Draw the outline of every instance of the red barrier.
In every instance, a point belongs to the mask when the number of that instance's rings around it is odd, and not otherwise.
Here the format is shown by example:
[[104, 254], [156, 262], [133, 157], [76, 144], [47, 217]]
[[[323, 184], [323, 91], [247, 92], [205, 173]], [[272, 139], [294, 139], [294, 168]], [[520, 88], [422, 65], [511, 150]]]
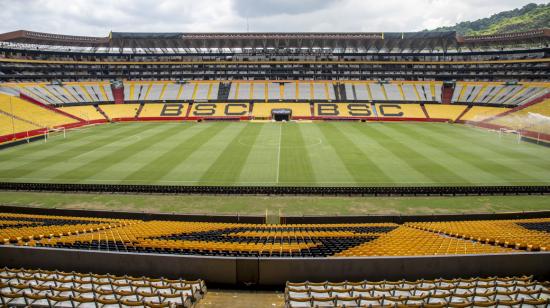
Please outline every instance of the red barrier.
[[22, 132], [1, 136], [0, 137], [0, 143], [11, 142], [19, 140], [33, 137], [41, 135], [44, 135], [47, 131], [47, 129], [41, 128], [43, 129], [38, 129], [30, 131]]
[[137, 118], [131, 118], [115, 119], [116, 121], [120, 121], [119, 120], [124, 122], [127, 121], [185, 121], [189, 119], [186, 117], [139, 117]]
[[454, 86], [448, 86], [444, 84], [442, 88], [441, 99], [442, 104], [447, 105], [452, 103], [452, 98], [454, 94]]
[[86, 121], [85, 120], [84, 125], [101, 124], [108, 123], [110, 122], [105, 119], [98, 119], [94, 120]]
[[111, 84], [111, 90], [115, 104], [122, 104], [125, 102], [124, 91], [124, 87], [116, 87]]
[[142, 117], [140, 118], [129, 117], [125, 118], [112, 118], [111, 120], [114, 122], [124, 122], [157, 121], [197, 121], [201, 120], [206, 121], [240, 121], [251, 120], [251, 117]]
[[249, 116], [236, 117], [238, 116], [232, 117], [230, 116], [224, 117], [215, 116], [211, 117], [209, 116], [205, 117], [195, 116], [191, 116], [193, 117], [187, 117], [187, 120], [196, 121], [200, 120], [207, 121], [243, 121], [250, 120], [253, 118]]
[[461, 114], [456, 118], [455, 123], [465, 123], [465, 121], [461, 120], [463, 116], [469, 112], [472, 108], [472, 106], [468, 106], [465, 110], [463, 110]]
[[[533, 139], [543, 140], [546, 141], [550, 141], [550, 134], [543, 133], [530, 131], [528, 130], [520, 130], [519, 133], [520, 133], [522, 137], [527, 137]], [[508, 129], [510, 128], [504, 126], [495, 124], [487, 123], [477, 123], [476, 126], [484, 128], [496, 130], [504, 129]]]
[[20, 98], [26, 101], [36, 105], [38, 106], [63, 115], [79, 121], [84, 121], [84, 120], [71, 114], [67, 113], [52, 106], [47, 105], [33, 98], [22, 93], [20, 93]]
[[292, 119], [301, 120], [313, 120], [346, 121], [359, 121], [363, 120], [373, 122], [449, 122], [449, 119], [429, 118], [411, 118], [403, 117], [399, 118], [385, 117], [342, 117], [320, 116], [313, 117], [292, 117]]
[[545, 100], [550, 98], [550, 93], [548, 93], [540, 97], [536, 98], [529, 102], [520, 106], [516, 107], [497, 115], [488, 118], [481, 121], [481, 123], [485, 123], [495, 119], [526, 108], [544, 101]]
[[[40, 135], [44, 135], [48, 131], [47, 128], [41, 128], [36, 130], [20, 132], [13, 134], [11, 134], [0, 136], [0, 144], [2, 143], [15, 141], [28, 138], [35, 137]], [[89, 125], [98, 124], [103, 124], [109, 122], [105, 120], [93, 120], [91, 121], [72, 123], [55, 126], [55, 128], [62, 128], [69, 129], [76, 128]]]
[[73, 123], [56, 126], [54, 127], [57, 128], [63, 128], [67, 129], [76, 128], [89, 125], [95, 124], [99, 124], [108, 123], [108, 121], [103, 119], [98, 119], [100, 120], [84, 121], [86, 122]]

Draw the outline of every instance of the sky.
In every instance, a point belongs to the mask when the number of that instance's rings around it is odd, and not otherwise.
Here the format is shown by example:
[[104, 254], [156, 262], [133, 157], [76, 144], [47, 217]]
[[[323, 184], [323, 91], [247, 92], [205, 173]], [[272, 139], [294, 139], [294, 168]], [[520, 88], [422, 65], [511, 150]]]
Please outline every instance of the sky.
[[548, 1], [524, 0], [0, 0], [0, 33], [18, 30], [26, 30], [74, 35], [105, 36], [111, 31], [128, 32], [325, 32], [398, 32], [417, 31], [452, 25], [458, 22], [483, 18], [502, 11], [518, 8], [529, 3], [547, 3]]

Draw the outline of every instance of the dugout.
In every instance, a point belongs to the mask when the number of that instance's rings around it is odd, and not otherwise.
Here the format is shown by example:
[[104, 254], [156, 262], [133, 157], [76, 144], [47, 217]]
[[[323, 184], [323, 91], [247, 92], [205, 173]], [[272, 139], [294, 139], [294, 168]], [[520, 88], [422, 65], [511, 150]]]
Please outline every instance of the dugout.
[[272, 109], [271, 113], [272, 117], [275, 121], [288, 121], [291, 119], [292, 115], [292, 110], [290, 109]]

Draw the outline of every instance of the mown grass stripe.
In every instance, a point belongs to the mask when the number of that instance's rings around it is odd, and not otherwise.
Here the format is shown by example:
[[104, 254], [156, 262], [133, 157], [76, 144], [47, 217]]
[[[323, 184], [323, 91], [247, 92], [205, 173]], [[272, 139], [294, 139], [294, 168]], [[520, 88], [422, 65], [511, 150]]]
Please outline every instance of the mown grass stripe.
[[[443, 166], [432, 161], [424, 155], [401, 141], [386, 134], [381, 130], [377, 129], [377, 127], [384, 124], [370, 124], [367, 126], [360, 128], [361, 133], [375, 140], [388, 150], [407, 164], [409, 168], [413, 169], [424, 176], [422, 177], [429, 179], [429, 182], [438, 183], [445, 182], [447, 179], [446, 173], [453, 173]], [[418, 182], [422, 182], [424, 180], [418, 180]]]
[[[413, 126], [408, 129], [418, 133], [418, 141], [437, 149], [449, 156], [468, 165], [461, 167], [462, 172], [470, 175], [475, 174], [476, 178], [481, 182], [492, 183], [513, 183], [506, 179], [508, 175], [513, 175], [513, 170], [494, 162], [490, 162], [486, 158], [471, 151], [465, 150], [465, 148], [468, 148], [462, 141], [457, 139], [441, 138], [436, 131], [426, 131], [420, 126]], [[503, 173], [496, 176], [496, 169]], [[453, 160], [449, 160], [449, 164], [451, 164]]]
[[[392, 185], [488, 185], [538, 185], [550, 183], [550, 156], [547, 148], [523, 143], [517, 144], [514, 138], [507, 135], [500, 138], [497, 134], [458, 125], [417, 123], [223, 123], [128, 123], [99, 126], [68, 135], [67, 139], [58, 136], [50, 139], [48, 143], [38, 142], [0, 151], [0, 181], [118, 183], [147, 184], [206, 185], [212, 184], [275, 185], [277, 149], [281, 146], [280, 185]], [[368, 176], [372, 172], [361, 159], [366, 155], [390, 180]], [[63, 179], [73, 173], [69, 179]]]
[[174, 170], [164, 177], [162, 181], [179, 180], [183, 180], [187, 182], [186, 184], [193, 185], [199, 184], [209, 185], [209, 182], [201, 182], [201, 178], [203, 175], [217, 158], [221, 155], [222, 151], [226, 148], [232, 139], [240, 133], [246, 124], [233, 122], [227, 125], [222, 131], [211, 138], [192, 154], [183, 162], [174, 168]]
[[[460, 182], [467, 184], [471, 181], [461, 176], [446, 166], [446, 157], [431, 156], [429, 152], [424, 148], [422, 143], [414, 142], [416, 136], [408, 134], [404, 135], [392, 129], [393, 126], [398, 126], [401, 124], [378, 123], [369, 125], [374, 129], [377, 136], [382, 137], [377, 140], [386, 140], [383, 144], [387, 142], [394, 148], [394, 154], [401, 153], [406, 153], [408, 157], [409, 165], [429, 178], [432, 179], [433, 183], [444, 185]], [[411, 183], [414, 185], [428, 185], [431, 183]]]
[[465, 157], [457, 156], [455, 150], [454, 144], [451, 149], [445, 146], [432, 142], [433, 140], [431, 133], [420, 133], [413, 129], [414, 127], [423, 124], [411, 123], [408, 127], [398, 126], [391, 126], [390, 129], [395, 133], [401, 135], [404, 140], [409, 140], [410, 143], [416, 144], [418, 148], [427, 153], [427, 156], [434, 160], [438, 160], [456, 175], [461, 178], [467, 180], [470, 184], [479, 185], [482, 183], [499, 183], [506, 184], [496, 176], [485, 172], [469, 162], [464, 160]]
[[[145, 165], [131, 174], [125, 177], [122, 182], [127, 181], [142, 181], [145, 183], [153, 183], [161, 179], [183, 162], [192, 154], [199, 149], [204, 144], [221, 131], [229, 124], [227, 123], [213, 123], [211, 126], [198, 132], [189, 132], [194, 133], [190, 138], [178, 141], [179, 140], [172, 140], [175, 142], [179, 142], [178, 145], [164, 153], [151, 162]], [[200, 124], [203, 125], [210, 125], [208, 124]]]
[[[4, 157], [10, 157], [15, 154], [12, 152], [16, 152], [18, 158], [25, 156], [23, 155], [35, 154], [39, 152], [46, 151], [57, 146], [50, 141], [69, 141], [74, 142], [77, 137], [79, 141], [85, 138], [89, 138], [94, 136], [103, 129], [112, 131], [118, 129], [108, 124], [103, 125], [81, 128], [66, 131], [66, 138], [63, 138], [62, 133], [50, 135], [47, 142], [40, 140], [0, 150], [0, 159]], [[125, 126], [119, 126], [119, 130]]]
[[504, 159], [513, 159], [521, 161], [529, 161], [530, 164], [543, 168], [550, 168], [550, 157], [548, 148], [541, 146], [522, 142], [518, 144], [516, 140], [512, 141], [508, 136], [504, 136], [504, 138], [498, 137], [493, 132], [483, 131], [469, 127], [462, 126], [456, 127], [451, 127], [447, 126], [442, 129], [447, 132], [460, 138], [474, 146], [492, 152], [493, 157], [500, 157]]
[[133, 174], [138, 170], [148, 165], [152, 164], [163, 155], [171, 151], [175, 156], [173, 150], [200, 132], [211, 128], [214, 123], [204, 123], [201, 125], [197, 125], [194, 123], [182, 123], [178, 125], [182, 128], [171, 136], [162, 142], [155, 145], [155, 147], [150, 147], [134, 156], [132, 160], [122, 162], [115, 166], [111, 170], [107, 170], [96, 176], [100, 178], [121, 183], [136, 184], [152, 184], [145, 178], [135, 180], [125, 179], [125, 178]]
[[254, 144], [256, 141], [261, 129], [261, 127], [257, 125], [248, 123], [240, 133], [230, 140], [228, 140], [228, 145], [201, 177], [200, 181], [215, 185], [217, 183], [226, 185], [237, 182], [243, 168], [252, 149], [252, 147], [242, 145], [235, 139], [244, 138]]
[[67, 132], [67, 138], [64, 139], [60, 136], [50, 137], [48, 143], [41, 140], [26, 144], [21, 145], [6, 149], [0, 151], [0, 170], [5, 167], [13, 168], [17, 166], [21, 166], [29, 162], [59, 153], [65, 152], [67, 149], [71, 149], [79, 146], [97, 141], [97, 135], [102, 134], [102, 128], [110, 128], [106, 130], [110, 133], [116, 133], [123, 129], [128, 129], [128, 126], [123, 125], [115, 127], [108, 125], [100, 126], [88, 128], [84, 131]]
[[279, 180], [279, 184], [293, 184], [305, 186], [306, 185], [315, 185], [316, 183], [313, 168], [303, 136], [299, 126], [303, 124], [289, 123], [284, 123], [282, 128]]
[[341, 159], [329, 141], [324, 136], [319, 127], [323, 125], [331, 125], [328, 123], [320, 123], [317, 125], [300, 125], [299, 127], [304, 137], [305, 146], [309, 156], [309, 158], [312, 163], [312, 167], [316, 182], [329, 186], [342, 186], [352, 186], [356, 185], [356, 181], [348, 171]]
[[[451, 127], [448, 126], [443, 129], [450, 131], [454, 134], [469, 138], [471, 143], [474, 143], [478, 146], [488, 147], [489, 144], [499, 151], [493, 150], [500, 155], [505, 155], [510, 158], [521, 159], [528, 157], [546, 162], [550, 162], [550, 155], [547, 155], [549, 148], [533, 144], [521, 142], [518, 144], [516, 135], [505, 134], [501, 136], [498, 132], [491, 131], [481, 128], [472, 127], [464, 125], [455, 125]], [[472, 135], [479, 136], [479, 138], [472, 138]], [[489, 149], [494, 150], [491, 146]]]
[[[474, 149], [470, 148], [461, 140], [457, 138], [453, 138], [449, 135], [445, 136], [441, 136], [437, 129], [426, 130], [423, 126], [413, 126], [408, 129], [418, 133], [418, 139], [422, 142], [433, 147], [436, 147], [447, 155], [470, 165], [470, 167], [476, 169], [476, 176], [479, 181], [485, 181], [489, 183], [507, 182], [511, 184], [515, 171], [493, 160], [489, 160], [490, 157], [485, 157]], [[466, 173], [469, 170], [462, 170]], [[402, 128], [397, 128], [401, 130]]]
[[75, 160], [79, 157], [87, 153], [120, 141], [120, 139], [127, 138], [139, 133], [143, 130], [143, 126], [134, 126], [123, 130], [113, 135], [106, 136], [99, 140], [90, 141], [76, 147], [65, 149], [65, 151], [52, 153], [41, 158], [21, 166], [18, 166], [9, 170], [2, 170], [1, 172], [3, 176], [7, 176], [13, 178], [23, 177], [38, 170], [52, 166], [53, 164], [65, 162], [69, 160]]
[[238, 142], [243, 146], [251, 147], [247, 159], [240, 173], [238, 183], [246, 183], [255, 182], [259, 185], [273, 185], [277, 183], [278, 166], [276, 162], [279, 154], [280, 139], [280, 134], [282, 130], [282, 126], [277, 123], [251, 123], [261, 128], [255, 142], [251, 142], [245, 138], [240, 138]]
[[[381, 137], [375, 135], [369, 124], [359, 123], [339, 123], [348, 129], [340, 130], [351, 140], [357, 141], [356, 145], [375, 160], [379, 168], [385, 171], [387, 175], [391, 177], [395, 183], [427, 182], [432, 181], [418, 170], [412, 167], [409, 163], [407, 154], [400, 151], [396, 153], [390, 148], [394, 145], [382, 145], [383, 141]], [[337, 123], [335, 126], [338, 127]]]
[[354, 178], [357, 183], [374, 181], [382, 183], [388, 183], [393, 182], [392, 178], [387, 175], [370, 157], [369, 152], [364, 152], [356, 146], [356, 142], [360, 144], [361, 140], [352, 141], [341, 131], [342, 127], [333, 123], [327, 123], [328, 125], [320, 125], [320, 129], [324, 136], [336, 152], [349, 174]]
[[140, 135], [141, 139], [137, 140], [132, 143], [118, 149], [100, 155], [94, 156], [94, 159], [54, 177], [54, 179], [67, 180], [65, 179], [85, 180], [119, 163], [131, 158], [146, 149], [152, 147], [170, 137], [175, 133], [182, 130], [182, 127], [174, 126], [151, 126], [142, 130]]

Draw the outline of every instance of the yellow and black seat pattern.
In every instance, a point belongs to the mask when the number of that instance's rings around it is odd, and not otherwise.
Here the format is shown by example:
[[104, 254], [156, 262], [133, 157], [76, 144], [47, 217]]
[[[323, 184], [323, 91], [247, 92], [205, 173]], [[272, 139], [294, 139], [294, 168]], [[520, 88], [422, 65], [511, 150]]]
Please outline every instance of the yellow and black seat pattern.
[[550, 218], [503, 220], [436, 222], [411, 222], [400, 225], [392, 223], [330, 224], [270, 225], [260, 224], [220, 223], [168, 221], [151, 221], [22, 214], [0, 214], [0, 244], [7, 245], [144, 253], [241, 257], [354, 257], [478, 254], [549, 251], [550, 247]]
[[305, 307], [547, 307], [550, 303], [550, 291], [548, 282], [539, 282], [529, 277], [508, 277], [504, 278], [493, 277], [489, 278], [453, 279], [444, 279], [409, 281], [380, 281], [342, 282], [338, 283], [328, 282], [315, 283], [311, 282], [295, 283], [287, 282], [285, 293], [285, 304], [286, 308]]
[[203, 280], [188, 281], [181, 279], [172, 280], [162, 278], [158, 279], [145, 277], [117, 276], [108, 274], [104, 275], [56, 271], [2, 268], [0, 272], [0, 302], [3, 307], [102, 307], [107, 306], [118, 307], [129, 306], [152, 307], [192, 307], [206, 294], [206, 287]]
[[[268, 246], [292, 246], [297, 248], [288, 250], [236, 251], [223, 250], [211, 253], [212, 255], [266, 257], [325, 257], [334, 255], [355, 246], [377, 239], [379, 235], [393, 230], [397, 226], [384, 226], [332, 226], [288, 227], [274, 227], [270, 228], [260, 227], [237, 227], [201, 232], [175, 234], [154, 238], [159, 240], [180, 241], [200, 241], [233, 243]], [[200, 253], [200, 251], [194, 251], [187, 249], [180, 249], [178, 253]]]
[[480, 243], [531, 251], [546, 251], [550, 250], [550, 219], [547, 218], [543, 219], [506, 220], [494, 221], [474, 221], [466, 222], [462, 221], [442, 222], [408, 223], [408, 226], [422, 230], [437, 233], [456, 238], [461, 238]]

